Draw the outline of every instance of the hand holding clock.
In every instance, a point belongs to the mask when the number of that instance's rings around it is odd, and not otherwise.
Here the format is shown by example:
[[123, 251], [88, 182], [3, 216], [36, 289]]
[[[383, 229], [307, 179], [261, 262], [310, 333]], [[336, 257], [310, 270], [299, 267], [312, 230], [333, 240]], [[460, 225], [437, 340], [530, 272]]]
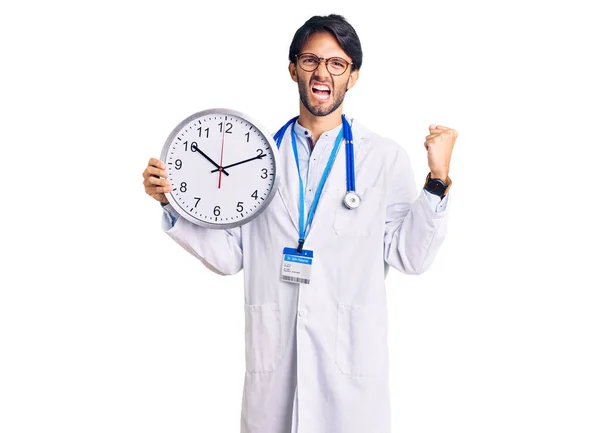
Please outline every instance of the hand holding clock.
[[169, 203], [164, 193], [172, 192], [172, 186], [167, 178], [168, 176], [166, 169], [166, 165], [158, 159], [154, 158], [150, 158], [147, 166], [143, 173], [143, 183], [146, 193], [156, 200], [164, 204], [168, 204]]

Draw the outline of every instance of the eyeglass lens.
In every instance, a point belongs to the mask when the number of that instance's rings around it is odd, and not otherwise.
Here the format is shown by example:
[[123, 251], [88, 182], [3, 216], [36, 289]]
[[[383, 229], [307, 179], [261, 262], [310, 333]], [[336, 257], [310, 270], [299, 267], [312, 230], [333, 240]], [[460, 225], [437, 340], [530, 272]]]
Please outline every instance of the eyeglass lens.
[[[333, 57], [328, 59], [323, 59], [326, 63], [327, 70], [334, 75], [339, 75], [343, 74], [346, 70], [349, 64], [346, 60], [338, 57]], [[298, 61], [301, 68], [308, 72], [312, 72], [317, 69], [319, 65], [321, 60], [318, 56], [311, 54], [303, 54], [298, 57]]]

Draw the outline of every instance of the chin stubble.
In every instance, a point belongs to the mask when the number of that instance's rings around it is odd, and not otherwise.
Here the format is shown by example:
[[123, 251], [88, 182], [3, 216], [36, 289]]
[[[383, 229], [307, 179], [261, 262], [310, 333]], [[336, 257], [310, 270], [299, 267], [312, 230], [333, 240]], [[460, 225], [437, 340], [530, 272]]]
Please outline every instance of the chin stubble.
[[[334, 88], [332, 83], [332, 94], [334, 97], [333, 104], [329, 107], [310, 106], [309, 100], [310, 84], [305, 84], [302, 80], [298, 79], [298, 85], [300, 97], [302, 103], [305, 107], [312, 115], [320, 117], [327, 116], [333, 112], [343, 103], [345, 95], [345, 91], [338, 96], [336, 96]], [[346, 82], [345, 85], [347, 87], [348, 82]]]

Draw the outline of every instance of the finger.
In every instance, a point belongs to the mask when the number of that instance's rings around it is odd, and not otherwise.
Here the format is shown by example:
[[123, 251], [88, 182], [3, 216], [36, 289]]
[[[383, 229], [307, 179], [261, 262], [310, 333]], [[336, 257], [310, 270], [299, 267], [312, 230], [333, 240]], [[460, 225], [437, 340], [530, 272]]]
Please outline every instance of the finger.
[[144, 172], [144, 177], [153, 176], [164, 178], [168, 178], [168, 174], [167, 171], [162, 169], [151, 166], [148, 166]]
[[172, 185], [169, 180], [162, 179], [155, 177], [149, 177], [144, 180], [143, 184], [146, 190], [150, 188], [159, 187], [170, 188], [168, 189], [172, 190]]
[[153, 187], [146, 187], [145, 189], [147, 194], [152, 195], [152, 196], [156, 194], [165, 194], [172, 191], [173, 190], [169, 187], [157, 186]]
[[439, 125], [437, 130], [435, 131], [443, 136], [452, 138], [456, 138], [458, 135], [457, 131], [453, 129], [444, 127], [444, 129], [438, 129], [440, 128]]
[[437, 137], [448, 138], [448, 137], [452, 138], [456, 138], [458, 135], [457, 131], [452, 129], [446, 129], [444, 130], [437, 130], [435, 131], [431, 134], [426, 137], [426, 139], [436, 139]]
[[446, 134], [454, 138], [458, 137], [458, 132], [455, 130], [451, 128], [439, 125], [438, 124], [434, 130], [430, 130], [431, 133], [437, 132], [441, 133]]
[[450, 136], [455, 138], [458, 137], [458, 132], [456, 130], [449, 128], [447, 128], [447, 129], [443, 131], [445, 133], [450, 135]]
[[170, 187], [171, 185], [169, 181], [169, 180], [156, 177], [149, 177], [148, 180], [148, 184], [151, 185], [167, 187]]
[[166, 165], [160, 160], [156, 158], [150, 158], [149, 163], [148, 161], [148, 166], [151, 166], [163, 169], [167, 168], [166, 167]]

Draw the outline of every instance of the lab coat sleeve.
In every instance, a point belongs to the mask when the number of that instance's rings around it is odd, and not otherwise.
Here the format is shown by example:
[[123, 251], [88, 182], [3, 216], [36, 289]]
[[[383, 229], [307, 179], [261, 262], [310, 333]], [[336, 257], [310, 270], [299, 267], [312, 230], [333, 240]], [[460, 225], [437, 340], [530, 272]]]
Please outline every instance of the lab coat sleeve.
[[426, 197], [427, 192], [421, 189], [418, 196], [412, 169], [408, 155], [404, 149], [398, 148], [388, 175], [388, 185], [385, 196], [386, 204], [386, 214], [384, 240], [384, 257], [387, 264], [407, 274], [421, 274], [430, 267], [443, 241], [446, 232], [448, 195], [441, 201], [436, 197], [438, 203], [432, 203], [431, 198]]
[[187, 251], [197, 258], [210, 270], [220, 275], [232, 275], [242, 270], [242, 252], [241, 227], [230, 229], [210, 229], [196, 225], [179, 216], [170, 205], [165, 205], [163, 211], [162, 228], [170, 237]]
[[423, 192], [429, 203], [432, 210], [437, 213], [442, 213], [446, 208], [448, 201], [449, 194], [442, 198], [433, 194], [429, 192], [424, 189]]

